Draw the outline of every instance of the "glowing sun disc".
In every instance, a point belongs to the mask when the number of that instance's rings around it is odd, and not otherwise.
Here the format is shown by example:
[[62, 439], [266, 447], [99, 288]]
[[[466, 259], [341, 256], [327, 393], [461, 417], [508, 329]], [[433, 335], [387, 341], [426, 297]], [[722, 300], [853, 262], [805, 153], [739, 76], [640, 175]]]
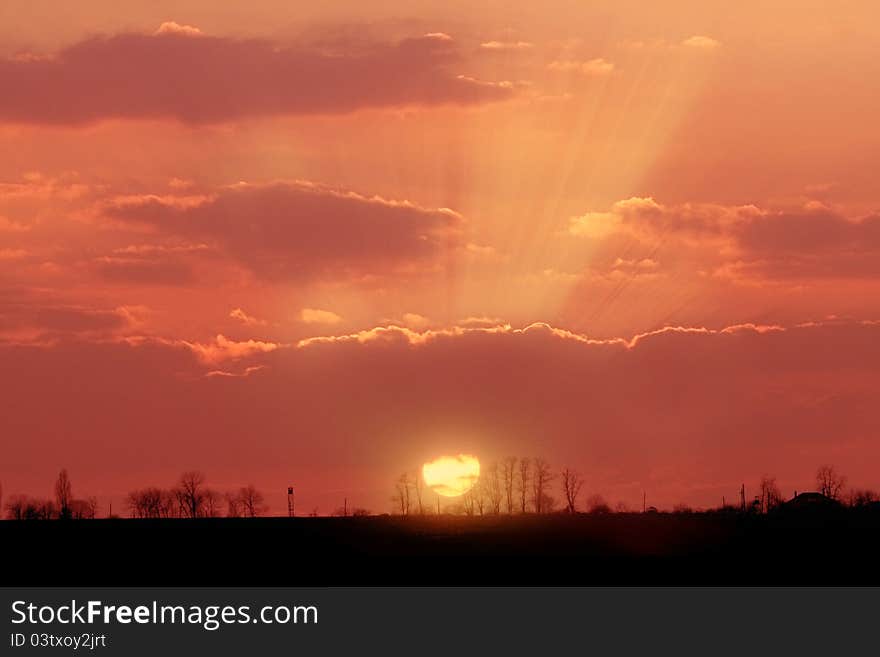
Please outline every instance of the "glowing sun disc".
[[423, 465], [422, 472], [426, 485], [438, 494], [447, 497], [457, 497], [469, 491], [474, 485], [479, 477], [480, 471], [479, 460], [474, 455], [460, 454], [456, 456], [441, 456]]

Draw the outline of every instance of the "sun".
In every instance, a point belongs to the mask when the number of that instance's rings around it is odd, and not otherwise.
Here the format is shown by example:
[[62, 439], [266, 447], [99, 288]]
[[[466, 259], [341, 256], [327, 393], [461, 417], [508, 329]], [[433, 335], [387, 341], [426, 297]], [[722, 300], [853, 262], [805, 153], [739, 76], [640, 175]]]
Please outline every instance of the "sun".
[[441, 456], [423, 465], [422, 472], [426, 485], [439, 495], [447, 497], [457, 497], [469, 491], [479, 478], [480, 470], [480, 464], [477, 457], [469, 454], [460, 454], [456, 456]]

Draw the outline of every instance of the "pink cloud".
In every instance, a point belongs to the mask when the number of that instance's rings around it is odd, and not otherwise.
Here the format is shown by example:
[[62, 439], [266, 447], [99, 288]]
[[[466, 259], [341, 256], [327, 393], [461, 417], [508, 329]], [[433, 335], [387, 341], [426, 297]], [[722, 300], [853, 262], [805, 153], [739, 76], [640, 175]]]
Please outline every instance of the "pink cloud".
[[798, 207], [770, 209], [749, 205], [737, 206], [703, 203], [665, 205], [652, 198], [633, 197], [616, 203], [607, 211], [589, 212], [569, 220], [568, 232], [574, 236], [600, 240], [627, 235], [648, 243], [662, 241], [666, 247], [677, 241], [692, 248], [702, 248], [704, 262], [696, 264], [727, 275], [755, 278], [790, 279], [874, 278], [880, 273], [880, 215], [849, 217], [821, 204], [810, 202]]
[[439, 254], [458, 246], [461, 217], [449, 209], [428, 209], [406, 201], [393, 201], [305, 182], [286, 182], [260, 185], [240, 184], [222, 189], [202, 202], [184, 205], [149, 196], [108, 207], [108, 217], [132, 224], [146, 224], [166, 235], [216, 244], [220, 252], [236, 260], [261, 277], [272, 279], [302, 279], [349, 274], [392, 272], [401, 267], [430, 266]]
[[132, 33], [95, 37], [76, 43], [46, 58], [0, 59], [0, 88], [16, 90], [0, 99], [0, 119], [13, 122], [77, 124], [112, 118], [170, 118], [199, 125], [257, 116], [292, 114], [337, 114], [365, 108], [453, 104], [465, 105], [503, 100], [513, 95], [509, 87], [476, 83], [457, 74], [458, 54], [453, 40], [429, 35], [388, 44], [352, 42], [317, 48], [302, 44], [281, 45], [258, 39], [238, 39], [204, 35], [196, 28], [168, 21], [152, 35]]

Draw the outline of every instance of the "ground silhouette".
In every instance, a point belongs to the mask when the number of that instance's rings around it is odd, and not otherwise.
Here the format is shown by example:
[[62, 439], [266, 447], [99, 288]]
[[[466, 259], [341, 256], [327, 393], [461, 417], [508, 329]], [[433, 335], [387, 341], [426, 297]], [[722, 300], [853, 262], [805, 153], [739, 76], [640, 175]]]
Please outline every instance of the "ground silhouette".
[[522, 585], [719, 584], [880, 584], [875, 555], [880, 554], [880, 512], [876, 504], [856, 509], [839, 506], [785, 505], [771, 514], [741, 513], [731, 509], [699, 513], [644, 513], [391, 517], [106, 519], [83, 521], [0, 522], [0, 542], [4, 547], [3, 578], [7, 585], [336, 585]]

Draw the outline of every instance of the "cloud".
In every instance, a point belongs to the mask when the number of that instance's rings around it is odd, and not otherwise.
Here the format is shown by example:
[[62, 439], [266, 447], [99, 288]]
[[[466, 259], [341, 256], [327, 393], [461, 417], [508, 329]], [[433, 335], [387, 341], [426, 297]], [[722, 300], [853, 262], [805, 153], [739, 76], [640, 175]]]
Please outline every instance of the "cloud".
[[0, 299], [0, 343], [7, 341], [30, 343], [75, 336], [95, 338], [120, 334], [139, 324], [143, 313], [143, 308], [120, 306], [112, 309], [96, 308], [80, 305], [44, 302], [36, 298], [28, 299], [24, 294], [18, 294], [11, 300]]
[[173, 21], [169, 21], [167, 22], [163, 22], [154, 33], [154, 35], [172, 34], [176, 34], [188, 36], [203, 36], [203, 32], [198, 28], [192, 26], [179, 24]]
[[267, 324], [266, 321], [249, 315], [240, 308], [235, 308], [229, 313], [229, 317], [238, 320], [246, 326], [263, 326]]
[[250, 366], [245, 368], [239, 372], [234, 372], [223, 370], [212, 370], [203, 375], [207, 378], [212, 378], [216, 377], [225, 378], [238, 378], [247, 377], [266, 368], [261, 365], [259, 366]]
[[283, 346], [279, 343], [254, 340], [236, 341], [227, 338], [219, 333], [212, 342], [205, 343], [189, 341], [175, 341], [176, 344], [183, 345], [195, 354], [199, 361], [206, 364], [214, 364], [229, 360], [238, 360], [258, 354], [263, 354], [271, 352]]
[[585, 61], [563, 60], [552, 61], [547, 67], [553, 71], [572, 72], [579, 72], [588, 76], [603, 76], [611, 74], [615, 68], [614, 64], [602, 58], [596, 58]]
[[137, 257], [104, 256], [94, 259], [89, 266], [100, 278], [109, 283], [133, 283], [143, 285], [174, 286], [185, 285], [193, 282], [195, 278], [192, 268], [189, 263], [174, 259], [168, 259], [155, 255], [151, 257], [145, 256]]
[[[328, 491], [359, 490], [364, 505], [384, 511], [395, 474], [438, 453], [469, 452], [488, 462], [512, 454], [534, 454], [582, 470], [604, 495], [636, 503], [645, 487], [661, 507], [683, 501], [697, 505], [717, 504], [722, 494], [771, 471], [790, 489], [809, 486], [816, 466], [831, 459], [856, 482], [877, 485], [873, 464], [879, 458], [876, 373], [880, 367], [880, 322], [827, 321], [800, 326], [669, 327], [631, 337], [599, 340], [540, 323], [526, 328], [455, 329], [416, 332], [401, 328], [378, 328], [345, 338], [311, 340], [297, 347], [220, 339], [198, 348], [182, 341], [62, 342], [51, 348], [0, 346], [0, 371], [16, 373], [2, 381], [6, 427], [27, 427], [25, 438], [9, 443], [3, 460], [17, 471], [17, 488], [37, 490], [46, 477], [40, 466], [47, 453], [94, 482], [95, 489], [117, 489], [172, 480], [187, 463], [200, 467], [215, 481], [238, 477], [244, 465], [267, 490], [298, 481], [304, 505], [318, 505]], [[713, 481], [711, 488], [694, 492], [692, 481]]]
[[534, 46], [531, 42], [521, 41], [503, 41], [491, 40], [480, 44], [481, 49], [493, 51], [518, 50], [525, 50], [530, 49]]
[[872, 278], [880, 275], [880, 215], [847, 217], [821, 204], [810, 202], [798, 207], [767, 209], [752, 205], [728, 206], [717, 204], [692, 204], [664, 205], [649, 197], [635, 197], [614, 203], [608, 212], [589, 212], [569, 220], [568, 231], [571, 235], [602, 240], [617, 235], [626, 235], [651, 242], [661, 241], [668, 246], [676, 241], [695, 247], [704, 248], [708, 263], [726, 276], [786, 279]]
[[713, 50], [718, 48], [721, 46], [721, 42], [708, 36], [695, 35], [685, 39], [680, 44], [685, 47], [706, 50]]
[[302, 321], [308, 324], [334, 324], [338, 323], [343, 319], [339, 315], [331, 311], [311, 308], [303, 308], [300, 313], [300, 317]]
[[427, 209], [406, 201], [394, 201], [300, 181], [253, 185], [244, 183], [221, 189], [211, 196], [193, 203], [183, 203], [154, 196], [135, 197], [109, 206], [104, 210], [107, 217], [133, 225], [148, 225], [169, 236], [213, 244], [219, 252], [238, 261], [259, 276], [274, 280], [299, 280], [331, 276], [391, 273], [402, 268], [430, 267], [440, 254], [459, 246], [462, 217], [450, 209]]
[[79, 124], [106, 119], [173, 119], [192, 124], [215, 123], [257, 116], [345, 113], [367, 108], [386, 108], [406, 106], [467, 105], [504, 100], [512, 96], [513, 89], [503, 85], [483, 84], [458, 75], [459, 53], [448, 35], [431, 34], [390, 44], [338, 43], [318, 49], [304, 44], [281, 45], [258, 39], [238, 39], [205, 35], [196, 28], [167, 21], [153, 34], [128, 33], [88, 38], [45, 58], [0, 59], [0, 88], [16, 90], [0, 100], [0, 120], [24, 123]]
[[402, 321], [405, 326], [415, 329], [422, 329], [426, 327], [431, 323], [429, 318], [417, 313], [412, 313], [408, 312], [403, 314]]

